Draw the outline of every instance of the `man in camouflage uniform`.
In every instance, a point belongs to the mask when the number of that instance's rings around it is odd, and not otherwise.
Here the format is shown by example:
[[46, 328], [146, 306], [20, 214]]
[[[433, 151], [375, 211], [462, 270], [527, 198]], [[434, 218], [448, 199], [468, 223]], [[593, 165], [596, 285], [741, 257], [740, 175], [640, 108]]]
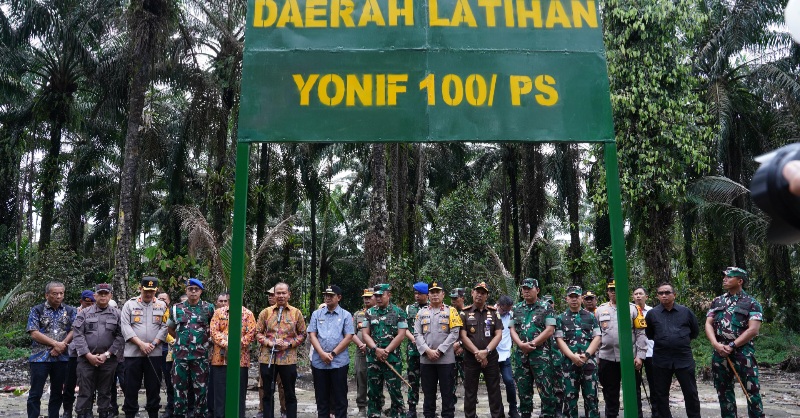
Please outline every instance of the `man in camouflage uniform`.
[[597, 391], [598, 378], [596, 371], [597, 367], [595, 357], [601, 342], [601, 331], [595, 315], [586, 310], [581, 308], [581, 301], [582, 289], [577, 286], [569, 286], [566, 299], [569, 308], [556, 318], [556, 328], [555, 335], [558, 346], [564, 357], [561, 364], [561, 377], [563, 381], [567, 416], [571, 418], [578, 418], [578, 393], [582, 390], [587, 418], [600, 418]]
[[367, 353], [368, 399], [368, 417], [373, 418], [379, 418], [384, 404], [383, 385], [385, 381], [391, 400], [391, 417], [398, 418], [404, 416], [403, 405], [403, 399], [400, 387], [401, 383], [400, 379], [390, 368], [400, 371], [401, 361], [397, 350], [405, 337], [408, 326], [405, 312], [390, 302], [391, 294], [391, 286], [387, 284], [379, 284], [374, 287], [373, 295], [377, 305], [367, 310], [363, 331], [363, 338], [369, 349]]
[[413, 332], [416, 317], [418, 312], [424, 307], [428, 306], [428, 284], [421, 282], [413, 284], [415, 303], [406, 306], [406, 316], [408, 320], [408, 328], [406, 329], [407, 347], [407, 380], [411, 386], [408, 390], [408, 407], [407, 418], [417, 418], [416, 410], [419, 398], [420, 380], [420, 354], [417, 349], [416, 342]]
[[[457, 390], [459, 377], [463, 383], [464, 378], [464, 371], [463, 367], [464, 357], [464, 353], [463, 346], [460, 340], [453, 344], [456, 361], [455, 364], [453, 380], [453, 390], [454, 402], [458, 403]], [[459, 314], [463, 313], [465, 302], [465, 292], [464, 288], [455, 288], [450, 292], [451, 306], [457, 310]]]
[[174, 416], [178, 418], [184, 418], [188, 415], [187, 400], [190, 392], [194, 395], [195, 415], [204, 414], [207, 408], [206, 400], [209, 377], [210, 323], [214, 313], [214, 307], [211, 303], [199, 300], [204, 287], [200, 279], [192, 278], [187, 281], [187, 301], [176, 304], [172, 307], [167, 324], [171, 333], [176, 339], [174, 346], [173, 382], [175, 390], [175, 403]]
[[720, 404], [722, 418], [732, 418], [738, 416], [735, 398], [735, 388], [738, 384], [737, 379], [730, 366], [733, 366], [741, 379], [750, 397], [748, 404], [748, 414], [749, 418], [764, 417], [753, 339], [758, 335], [763, 317], [763, 311], [760, 303], [741, 289], [748, 276], [746, 271], [737, 267], [729, 267], [724, 271], [723, 286], [727, 293], [715, 298], [708, 312], [705, 327], [706, 334], [714, 349], [712, 360], [712, 373]]
[[[565, 408], [563, 379], [561, 377], [561, 364], [564, 358], [564, 356], [558, 348], [554, 332], [550, 339], [551, 348], [550, 353], [551, 367], [553, 375], [553, 389], [552, 391], [556, 402], [555, 407], [557, 417], [563, 416]], [[541, 296], [543, 300], [548, 303], [553, 311], [555, 316], [557, 317], [554, 299], [550, 294]]]
[[510, 326], [511, 337], [518, 348], [515, 352], [515, 377], [519, 389], [520, 405], [519, 410], [523, 418], [530, 418], [533, 408], [533, 386], [535, 382], [541, 401], [541, 417], [546, 418], [554, 417], [556, 413], [556, 401], [553, 391], [554, 371], [551, 364], [551, 351], [550, 338], [554, 334], [556, 322], [555, 314], [550, 305], [545, 301], [538, 299], [539, 286], [537, 279], [527, 278], [522, 281], [522, 292], [524, 300], [516, 304], [513, 309], [513, 316]]
[[357, 386], [357, 394], [356, 401], [359, 411], [359, 418], [366, 418], [367, 400], [367, 367], [366, 358], [367, 346], [363, 341], [363, 333], [362, 331], [366, 317], [366, 311], [375, 304], [372, 287], [364, 290], [362, 296], [364, 307], [355, 313], [353, 318], [356, 329], [356, 335], [353, 336], [353, 342], [356, 346], [354, 364], [354, 370]]

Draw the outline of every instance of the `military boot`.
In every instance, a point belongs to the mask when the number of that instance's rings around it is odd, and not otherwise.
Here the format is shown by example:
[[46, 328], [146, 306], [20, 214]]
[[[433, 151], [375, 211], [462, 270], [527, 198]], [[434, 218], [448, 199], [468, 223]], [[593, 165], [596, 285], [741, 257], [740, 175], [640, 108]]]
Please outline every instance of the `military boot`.
[[521, 416], [516, 407], [512, 408], [511, 408], [509, 412], [509, 418], [521, 418]]
[[72, 412], [71, 408], [64, 408], [66, 409], [64, 413], [62, 414], [61, 418], [72, 418], [73, 415]]

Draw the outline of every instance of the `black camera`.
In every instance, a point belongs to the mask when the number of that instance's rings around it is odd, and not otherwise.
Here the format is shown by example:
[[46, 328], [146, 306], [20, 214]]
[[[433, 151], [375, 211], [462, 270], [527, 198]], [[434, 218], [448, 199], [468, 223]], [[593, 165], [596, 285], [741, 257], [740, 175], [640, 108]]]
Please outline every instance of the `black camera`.
[[754, 175], [751, 184], [751, 191], [753, 199], [757, 205], [761, 209], [772, 219], [767, 234], [767, 238], [771, 243], [788, 245], [800, 242], [800, 197], [789, 192], [789, 184], [782, 172], [785, 165], [789, 162], [795, 160], [800, 160], [800, 142], [779, 148], [755, 159], [762, 164]]

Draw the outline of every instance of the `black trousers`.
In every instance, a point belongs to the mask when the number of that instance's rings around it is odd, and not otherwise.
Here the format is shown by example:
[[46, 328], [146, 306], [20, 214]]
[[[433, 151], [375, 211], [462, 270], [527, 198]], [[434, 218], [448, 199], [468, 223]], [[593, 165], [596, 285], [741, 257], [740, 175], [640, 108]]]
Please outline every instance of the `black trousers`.
[[[216, 418], [225, 418], [226, 396], [226, 386], [227, 366], [212, 366], [210, 371], [211, 381], [209, 388], [214, 387], [214, 392], [213, 411], [209, 406], [209, 416]], [[248, 368], [240, 368], [239, 397], [239, 417], [244, 418], [245, 414], [245, 399], [247, 387], [248, 375]]]
[[78, 379], [79, 392], [75, 406], [75, 411], [78, 415], [92, 411], [93, 399], [96, 391], [98, 413], [103, 413], [111, 410], [112, 388], [115, 393], [114, 381], [118, 359], [115, 356], [108, 359], [103, 363], [95, 367], [84, 357], [78, 357], [76, 367]]
[[[348, 385], [347, 378], [349, 364], [341, 367], [333, 369], [319, 369], [312, 366], [312, 371], [317, 409], [317, 416], [320, 418], [329, 418], [329, 414], [333, 413], [336, 418], [346, 418], [348, 405], [347, 396]], [[288, 399], [287, 401], [287, 410], [288, 408]]]
[[125, 357], [125, 376], [122, 385], [125, 398], [123, 406], [123, 412], [128, 416], [134, 415], [139, 411], [138, 393], [143, 381], [147, 398], [145, 408], [149, 415], [156, 414], [160, 407], [160, 391], [164, 358], [160, 356], [155, 357]]
[[62, 394], [64, 412], [70, 411], [72, 410], [76, 399], [75, 390], [77, 386], [77, 357], [70, 357], [68, 362], [67, 371]]
[[697, 388], [695, 373], [695, 366], [693, 363], [691, 367], [683, 368], [664, 368], [653, 365], [654, 373], [654, 390], [657, 394], [658, 404], [653, 406], [658, 408], [659, 418], [671, 418], [668, 399], [673, 375], [677, 378], [683, 394], [686, 409], [687, 417], [692, 418], [700, 418], [700, 403]]
[[297, 400], [295, 390], [295, 385], [297, 377], [297, 369], [296, 364], [286, 365], [268, 365], [260, 362], [260, 374], [262, 378], [264, 386], [264, 409], [263, 413], [265, 418], [274, 418], [274, 391], [270, 389], [275, 386], [275, 379], [279, 376], [283, 385], [285, 397], [287, 418], [297, 418]]
[[488, 365], [483, 369], [472, 354], [467, 353], [464, 357], [464, 413], [466, 418], [477, 418], [476, 411], [477, 397], [479, 378], [482, 373], [486, 382], [491, 418], [505, 418], [504, 414], [500, 384], [501, 378], [499, 368], [498, 357], [495, 350], [489, 358]]
[[644, 369], [647, 376], [648, 393], [650, 398], [651, 414], [652, 418], [660, 418], [658, 410], [658, 395], [655, 388], [655, 372], [653, 369], [653, 364], [652, 357], [647, 357], [644, 361]]
[[[55, 361], [53, 362], [29, 362], [31, 386], [28, 394], [27, 405], [27, 412], [28, 418], [38, 418], [40, 415], [41, 403], [41, 399], [46, 381], [49, 376], [51, 388], [62, 388], [66, 377], [68, 361]], [[62, 390], [51, 390], [48, 406], [47, 418], [59, 418], [60, 410], [62, 406]]]
[[423, 406], [423, 416], [426, 418], [434, 418], [436, 414], [437, 386], [441, 394], [442, 402], [442, 418], [453, 418], [455, 413], [455, 398], [453, 388], [455, 383], [452, 377], [455, 369], [455, 363], [445, 364], [426, 364], [422, 363], [420, 367], [421, 381], [421, 385], [424, 397]]
[[[605, 414], [606, 418], [617, 418], [619, 414], [620, 404], [621, 372], [621, 367], [619, 362], [599, 359], [598, 370], [599, 381], [601, 385], [605, 403]], [[643, 418], [641, 395], [641, 390], [642, 376], [641, 371], [635, 372], [636, 378], [638, 417]]]
[[163, 361], [162, 374], [165, 386], [166, 398], [165, 412], [171, 416], [174, 410], [174, 388], [171, 377], [172, 371], [173, 361]]

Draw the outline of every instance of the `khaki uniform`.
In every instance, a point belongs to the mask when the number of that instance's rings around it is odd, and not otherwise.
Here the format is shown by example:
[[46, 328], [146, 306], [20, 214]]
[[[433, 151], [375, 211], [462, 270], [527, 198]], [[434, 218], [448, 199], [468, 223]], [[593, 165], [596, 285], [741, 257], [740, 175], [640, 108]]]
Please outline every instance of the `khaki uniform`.
[[[494, 349], [488, 356], [488, 365], [483, 369], [472, 353], [465, 353], [464, 358], [464, 410], [466, 418], [476, 418], [477, 393], [480, 374], [482, 373], [486, 382], [490, 408], [491, 418], [500, 418], [504, 417], [502, 398], [500, 387], [499, 355]], [[486, 305], [481, 311], [473, 305], [465, 308], [461, 314], [463, 329], [468, 339], [480, 350], [486, 349], [489, 343], [493, 338], [497, 330], [502, 331], [503, 327], [502, 321], [494, 308]]]

